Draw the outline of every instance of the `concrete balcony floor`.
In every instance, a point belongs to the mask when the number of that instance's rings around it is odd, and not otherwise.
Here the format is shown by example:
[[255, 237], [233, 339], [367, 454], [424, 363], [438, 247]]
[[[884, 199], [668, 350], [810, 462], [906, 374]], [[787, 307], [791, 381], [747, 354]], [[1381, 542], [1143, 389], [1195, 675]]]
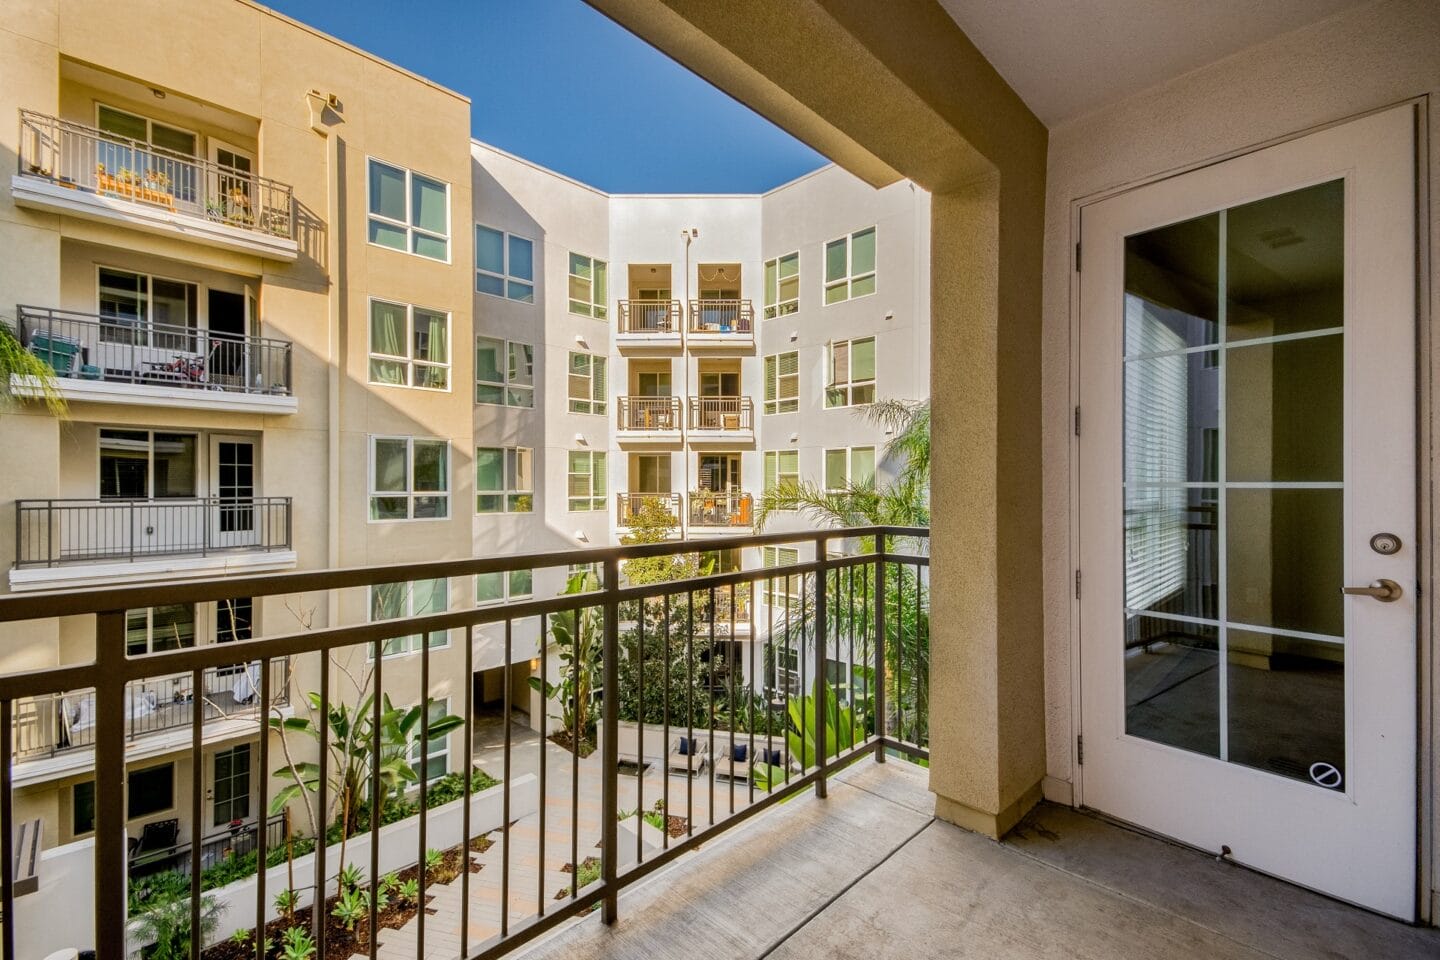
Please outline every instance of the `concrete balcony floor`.
[[934, 820], [924, 771], [896, 760], [880, 766], [866, 759], [832, 780], [827, 801], [806, 794], [760, 816], [620, 895], [618, 923], [606, 928], [595, 913], [516, 953], [527, 960], [622, 960], [777, 958], [932, 958], [1144, 958], [1432, 958], [1440, 956], [1440, 930], [1409, 927], [1158, 839], [1059, 806], [1043, 805], [1002, 844]]

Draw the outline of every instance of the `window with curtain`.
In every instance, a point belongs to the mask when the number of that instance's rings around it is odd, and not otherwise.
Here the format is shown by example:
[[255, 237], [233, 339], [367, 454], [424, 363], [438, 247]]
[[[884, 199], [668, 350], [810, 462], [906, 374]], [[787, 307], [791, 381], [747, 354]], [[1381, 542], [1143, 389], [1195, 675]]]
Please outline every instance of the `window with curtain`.
[[448, 467], [449, 441], [396, 437], [370, 437], [370, 469], [369, 513], [371, 521], [435, 519], [446, 519], [449, 515]]
[[568, 474], [568, 510], [576, 512], [606, 509], [607, 457], [606, 452], [590, 451], [571, 451], [569, 455]]
[[607, 316], [608, 276], [608, 264], [604, 261], [571, 252], [569, 262], [569, 312], [605, 320]]
[[493, 228], [477, 224], [475, 228], [475, 252], [476, 292], [526, 303], [534, 303], [534, 241]]
[[799, 253], [795, 252], [764, 262], [764, 319], [772, 319], [797, 312], [799, 307]]
[[370, 300], [370, 382], [385, 385], [444, 390], [449, 389], [450, 355], [449, 348], [450, 314], [411, 305], [378, 300]]
[[[439, 578], [412, 581], [375, 584], [370, 586], [370, 622], [376, 622], [439, 614], [448, 610], [448, 579]], [[435, 630], [425, 634], [415, 633], [388, 639], [382, 645], [384, 657], [389, 658], [408, 655], [420, 651], [423, 642], [432, 649], [448, 647], [449, 643], [448, 630]], [[373, 646], [368, 654], [373, 660]]]
[[781, 451], [766, 451], [764, 455], [765, 485], [765, 492], [770, 493], [785, 486], [793, 486], [799, 483], [799, 452], [794, 450], [783, 450]]
[[533, 598], [533, 570], [526, 570], [501, 571], [476, 575], [476, 606], [484, 606], [509, 601]]
[[855, 406], [874, 402], [876, 390], [876, 342], [874, 337], [860, 339], [835, 341], [830, 344], [828, 350], [828, 382], [825, 392], [825, 407]]
[[876, 229], [871, 227], [826, 243], [825, 249], [824, 303], [828, 305], [872, 294], [876, 291]]
[[476, 403], [530, 408], [534, 408], [534, 347], [528, 344], [482, 336], [476, 338]]
[[449, 211], [449, 184], [371, 158], [368, 165], [368, 239], [370, 243], [440, 261], [449, 261], [450, 216]]
[[607, 409], [606, 396], [606, 358], [578, 352], [570, 352], [569, 358], [568, 396], [570, 413], [605, 414]]
[[525, 447], [483, 447], [476, 450], [476, 513], [534, 512], [533, 466], [533, 449]]
[[833, 448], [825, 450], [824, 459], [824, 472], [825, 488], [827, 492], [843, 492], [852, 486], [866, 486], [873, 483], [875, 468], [875, 449], [872, 445], [867, 447]]
[[791, 351], [765, 357], [764, 364], [764, 414], [790, 413], [798, 411], [799, 383], [798, 351]]

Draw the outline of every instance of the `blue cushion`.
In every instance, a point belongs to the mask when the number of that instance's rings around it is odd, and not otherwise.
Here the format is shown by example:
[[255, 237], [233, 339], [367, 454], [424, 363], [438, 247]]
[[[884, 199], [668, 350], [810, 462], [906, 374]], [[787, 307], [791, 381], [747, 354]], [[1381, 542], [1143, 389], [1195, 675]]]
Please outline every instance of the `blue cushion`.
[[768, 764], [778, 766], [782, 764], [783, 760], [782, 750], [778, 749], [769, 749], [761, 748], [761, 756], [764, 762]]
[[679, 740], [679, 754], [684, 755], [691, 755], [691, 745], [687, 737], [681, 737]]
[[733, 760], [737, 762], [745, 762], [747, 758], [747, 751], [748, 745], [744, 744], [733, 744], [732, 751]]

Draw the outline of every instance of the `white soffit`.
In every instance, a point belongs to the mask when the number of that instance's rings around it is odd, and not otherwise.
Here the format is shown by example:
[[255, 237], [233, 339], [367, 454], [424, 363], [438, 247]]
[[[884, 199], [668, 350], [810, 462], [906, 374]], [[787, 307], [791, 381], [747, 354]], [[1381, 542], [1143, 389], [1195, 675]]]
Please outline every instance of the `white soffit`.
[[1004, 0], [939, 0], [954, 20], [1043, 123], [1049, 128], [1282, 34], [1302, 27], [1361, 4], [1366, 0]]

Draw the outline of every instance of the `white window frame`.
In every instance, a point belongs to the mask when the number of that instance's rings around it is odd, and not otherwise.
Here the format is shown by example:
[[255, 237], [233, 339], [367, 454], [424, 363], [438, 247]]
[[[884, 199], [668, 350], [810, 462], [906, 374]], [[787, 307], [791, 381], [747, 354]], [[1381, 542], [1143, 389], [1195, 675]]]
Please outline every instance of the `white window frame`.
[[[422, 649], [422, 636], [441, 636], [442, 640], [429, 642], [430, 651], [449, 649], [451, 645], [450, 631], [442, 630], [425, 635], [417, 633], [390, 638], [382, 642], [381, 648], [384, 659], [389, 660], [414, 655]], [[413, 588], [416, 581], [397, 581], [404, 589], [404, 611], [395, 617], [374, 619], [376, 587], [390, 587], [392, 583], [370, 585], [367, 594], [367, 623], [383, 623], [392, 620], [408, 620], [419, 615], [430, 616], [436, 614], [432, 611], [416, 614], [414, 602], [415, 592]], [[449, 609], [450, 591], [448, 578], [427, 578], [443, 585], [445, 610]], [[374, 661], [374, 645], [366, 644], [368, 660]], [[391, 644], [402, 644], [397, 648], [391, 649]]]
[[[609, 464], [607, 451], [587, 450], [569, 450], [567, 457], [567, 509], [571, 512], [588, 512], [607, 510], [607, 490], [609, 478]], [[577, 477], [586, 477], [589, 493], [585, 496], [574, 495], [571, 485]], [[587, 473], [577, 473], [572, 470], [573, 459], [576, 455], [586, 457], [589, 469]], [[604, 465], [603, 483], [597, 488], [595, 482], [595, 463], [598, 458]], [[577, 501], [586, 503], [586, 506], [576, 506]]]
[[[416, 172], [403, 165], [367, 155], [365, 172], [367, 209], [367, 244], [387, 250], [447, 264], [451, 262], [453, 223], [451, 184], [430, 175]], [[374, 211], [370, 172], [374, 163], [405, 174], [405, 199], [406, 217], [404, 223]], [[426, 181], [443, 186], [445, 190], [446, 223], [444, 236], [413, 225], [413, 179], [417, 176]], [[404, 251], [370, 239], [369, 224], [371, 220], [406, 231], [406, 246]], [[427, 238], [444, 240], [446, 253], [443, 259], [415, 251], [415, 237], [417, 233]]]
[[[479, 405], [506, 406], [532, 410], [535, 405], [534, 396], [535, 346], [529, 343], [482, 335], [476, 335], [476, 384], [475, 403]], [[482, 380], [479, 376], [479, 350], [482, 339], [502, 344], [502, 381]], [[515, 371], [515, 353], [517, 348], [530, 350], [531, 384], [514, 384], [511, 379]], [[501, 390], [501, 403], [480, 399], [479, 390], [481, 386], [496, 387]], [[511, 402], [517, 397], [528, 398], [529, 403]]]
[[[450, 746], [451, 734], [432, 736], [428, 744], [419, 743], [420, 729], [417, 725], [415, 729], [416, 740], [411, 746], [407, 759], [413, 770], [418, 766], [417, 777], [425, 777], [427, 786], [441, 780], [451, 772], [451, 751]], [[427, 697], [421, 708], [427, 711], [432, 704], [436, 706], [442, 717], [450, 715], [450, 697]], [[443, 771], [436, 776], [426, 777], [431, 761], [443, 758]]]
[[[763, 464], [764, 470], [763, 490], [767, 493], [778, 490], [785, 481], [788, 477], [794, 485], [798, 485], [800, 477], [799, 450], [769, 450], [764, 452]], [[782, 457], [794, 456], [795, 468], [794, 473], [780, 473]], [[770, 482], [773, 475], [774, 485]], [[774, 465], [773, 471], [771, 465], [773, 461]]]
[[[533, 448], [520, 446], [482, 446], [476, 448], [477, 471], [480, 450], [499, 450], [502, 455], [502, 489], [480, 489], [478, 473], [475, 479], [476, 515], [489, 515], [513, 513], [535, 513], [535, 496], [534, 483], [535, 460]], [[514, 475], [518, 481], [518, 462], [522, 452], [529, 458], [529, 470], [531, 485], [529, 489], [511, 488], [512, 462], [516, 464]], [[481, 510], [479, 500], [481, 496], [500, 497], [500, 510]], [[529, 507], [523, 509], [512, 505], [521, 497], [529, 497]]]
[[[826, 493], [842, 493], [848, 490], [856, 476], [856, 454], [865, 451], [869, 452], [871, 459], [871, 479], [873, 483], [876, 460], [876, 449], [872, 444], [847, 447], [825, 448], [823, 452], [822, 465], [822, 482]], [[829, 473], [829, 460], [832, 453], [842, 454], [844, 459], [844, 475], [839, 486], [832, 485]]]
[[[453, 462], [450, 442], [444, 438], [373, 434], [368, 437], [367, 486], [367, 517], [369, 523], [434, 522], [445, 522], [451, 518], [450, 503], [451, 495], [450, 469]], [[381, 491], [376, 489], [375, 481], [376, 449], [378, 441], [406, 441], [406, 491]], [[423, 490], [417, 491], [414, 485], [414, 459], [416, 442], [445, 444], [445, 462], [442, 476], [444, 483], [443, 489], [436, 491]], [[374, 499], [381, 498], [405, 497], [407, 502], [407, 517], [379, 518], [374, 515]], [[417, 497], [443, 499], [445, 503], [444, 515], [433, 517], [414, 517], [414, 502]]]
[[[153, 137], [153, 129], [157, 124], [171, 130], [190, 135], [194, 138], [195, 152], [190, 155], [191, 159], [201, 159], [201, 136], [198, 131], [172, 123], [155, 119], [149, 116], [101, 102], [95, 101], [95, 128], [100, 131], [100, 111], [103, 109], [144, 121], [146, 126], [145, 145], [168, 156], [185, 157], [167, 148], [156, 144]], [[106, 131], [102, 131], [108, 136], [119, 136]]]
[[[475, 273], [475, 292], [488, 296], [517, 303], [534, 304], [537, 282], [534, 276], [536, 240], [485, 224], [475, 223], [476, 243], [476, 261], [473, 265]], [[479, 250], [478, 234], [482, 228], [500, 234], [502, 239], [502, 273], [481, 268], [478, 262]], [[510, 250], [512, 237], [531, 244], [531, 260], [532, 276], [528, 278], [510, 274]], [[499, 294], [480, 289], [479, 282], [481, 275], [498, 279], [505, 293]], [[512, 282], [529, 288], [528, 296], [512, 296], [511, 291]]]
[[[778, 606], [783, 604], [797, 611], [802, 594], [799, 588], [800, 575], [792, 575], [767, 576], [764, 583], [763, 593], [764, 601], [767, 606]], [[780, 545], [762, 547], [762, 569], [768, 569], [797, 565], [800, 561], [799, 548]]]
[[[826, 241], [822, 247], [822, 258], [821, 269], [822, 291], [821, 302], [823, 306], [829, 306], [873, 295], [878, 292], [878, 226], [872, 225]], [[857, 275], [854, 270], [853, 258], [854, 238], [872, 231], [875, 235], [875, 250], [876, 262], [872, 270]], [[833, 280], [826, 279], [829, 247], [841, 242], [845, 243], [846, 257], [846, 272], [844, 276]], [[871, 278], [875, 281], [873, 290], [858, 295], [853, 292], [855, 281]], [[845, 295], [833, 301], [827, 296], [831, 289], [837, 289], [844, 286]]]
[[[451, 312], [374, 296], [367, 299], [367, 325], [368, 359], [403, 364], [406, 378], [403, 383], [391, 383], [375, 379], [372, 366], [367, 364], [368, 383], [375, 386], [446, 392], [451, 390], [454, 348], [453, 335], [453, 321]], [[374, 323], [374, 310], [377, 303], [393, 307], [404, 307], [406, 315], [404, 342], [406, 355], [391, 355], [377, 352], [373, 343]], [[413, 355], [415, 343], [415, 314], [417, 310], [445, 317], [446, 343], [446, 361], [442, 363], [416, 359]], [[415, 375], [417, 367], [444, 370], [444, 387], [417, 384]]]
[[[498, 571], [488, 574], [478, 574], [474, 576], [475, 601], [476, 607], [485, 607], [498, 606], [508, 602], [532, 599], [534, 595], [534, 568], [521, 570]], [[479, 599], [481, 577], [500, 577], [501, 594], [493, 599]], [[523, 573], [530, 577], [530, 590], [516, 590], [514, 576]]]
[[[800, 374], [799, 351], [783, 351], [779, 353], [767, 355], [764, 359], [763, 388], [764, 392], [763, 411], [764, 415], [775, 415], [798, 412], [800, 396]], [[791, 356], [795, 357], [794, 374], [780, 374], [781, 357]], [[781, 380], [794, 380], [795, 386], [794, 395], [790, 397], [782, 397]], [[772, 383], [774, 387], [774, 397], [770, 396]], [[774, 376], [769, 373], [773, 366]]]
[[[857, 402], [853, 399], [856, 388], [872, 387], [872, 393], [878, 386], [879, 355], [878, 350], [878, 336], [873, 335], [832, 341], [826, 345], [825, 364], [824, 406], [828, 409], [834, 409], [866, 405], [875, 401], [873, 399], [865, 401]], [[875, 376], [867, 380], [857, 380], [853, 378], [854, 364], [854, 344], [868, 341], [873, 342]], [[835, 367], [834, 356], [835, 347], [842, 343], [847, 345], [847, 364], [849, 379], [842, 383], [838, 381], [831, 382]], [[843, 402], [833, 402], [833, 394], [837, 392], [843, 392], [844, 397]]]
[[[763, 319], [768, 320], [797, 313], [800, 305], [801, 274], [799, 250], [764, 261], [762, 275], [764, 286], [764, 304]], [[779, 296], [779, 289], [783, 278], [779, 276], [780, 263], [794, 258], [796, 270], [794, 277], [796, 288], [794, 297], [782, 300]], [[772, 284], [770, 271], [773, 264], [774, 270], [774, 281]]]
[[[573, 414], [604, 416], [609, 412], [607, 399], [609, 364], [606, 356], [571, 350], [567, 357], [567, 410]], [[588, 400], [570, 396], [571, 380], [583, 379], [589, 382]], [[585, 374], [575, 373], [574, 360], [577, 356], [586, 357], [590, 360]], [[597, 388], [595, 370], [598, 362], [605, 372], [604, 385]], [[601, 396], [595, 396], [598, 388]]]
[[[596, 275], [597, 265], [605, 269], [606, 285], [605, 297], [608, 298], [609, 280], [609, 264], [607, 260], [571, 251], [567, 260], [567, 297], [569, 313], [577, 315], [592, 317], [599, 320], [609, 319], [606, 300], [596, 301]], [[577, 281], [589, 284], [590, 294], [588, 302], [584, 302], [584, 309], [577, 309], [577, 304], [583, 303], [570, 295], [570, 284]], [[589, 261], [591, 274], [588, 279], [578, 276], [573, 270], [575, 258]]]
[[[139, 656], [148, 655], [156, 652], [155, 616], [156, 606], [142, 607], [125, 610], [126, 644], [126, 656]], [[130, 652], [129, 624], [132, 615], [143, 612], [145, 618], [146, 628], [145, 651]], [[188, 607], [190, 614], [191, 635], [189, 644], [178, 647], [167, 647], [163, 649], [190, 649], [200, 644], [200, 626], [198, 618], [199, 612], [196, 603], [183, 603], [163, 604], [169, 606]]]

